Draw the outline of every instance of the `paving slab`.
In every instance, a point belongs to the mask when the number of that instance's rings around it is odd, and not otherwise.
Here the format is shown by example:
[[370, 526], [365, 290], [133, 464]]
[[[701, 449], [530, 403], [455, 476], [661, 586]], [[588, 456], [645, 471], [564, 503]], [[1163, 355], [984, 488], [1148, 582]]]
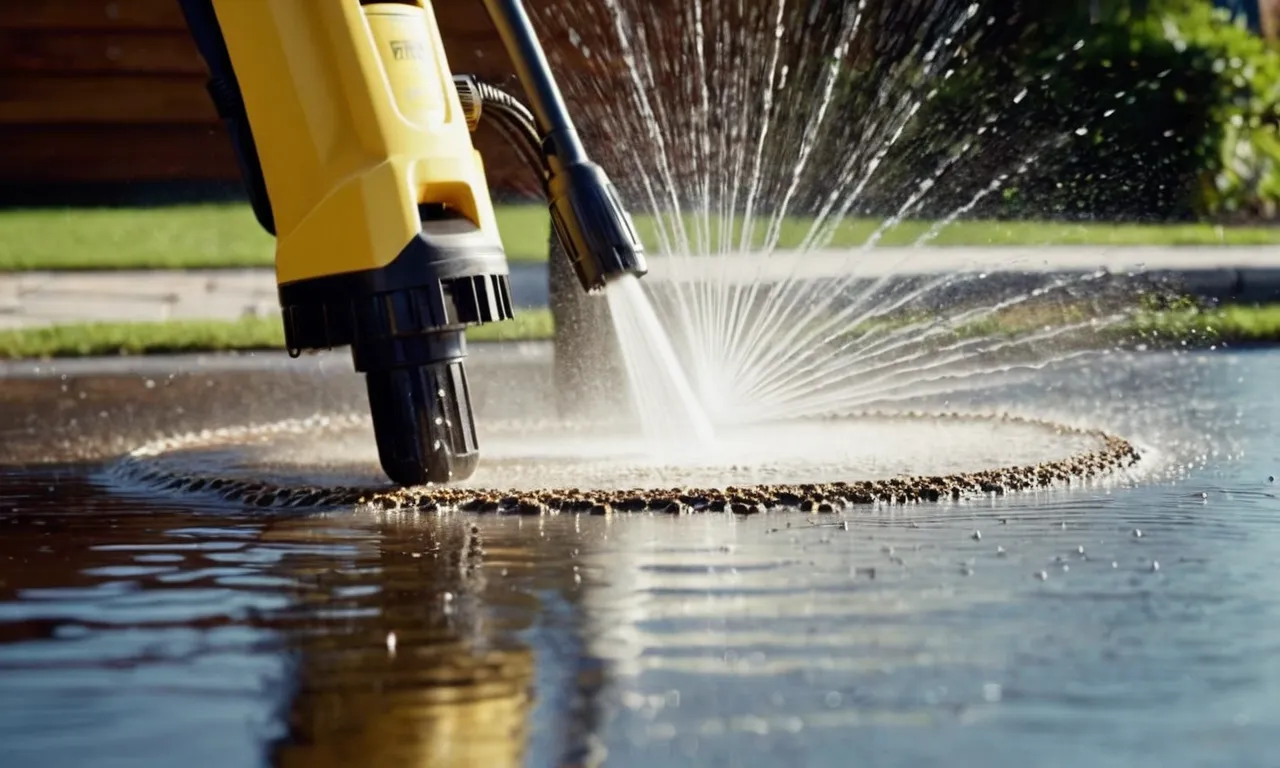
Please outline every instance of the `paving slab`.
[[1159, 271], [1186, 272], [1280, 268], [1280, 247], [1192, 246], [1105, 246], [967, 247], [893, 247], [869, 249], [819, 250], [803, 253], [781, 251], [767, 256], [650, 259], [651, 275], [672, 279], [726, 279], [742, 283], [763, 280], [936, 274], [953, 272], [1030, 273], [1107, 271], [1118, 274]]
[[[650, 280], [723, 280], [744, 284], [758, 281], [876, 279], [957, 272], [1002, 274], [1008, 276], [1106, 272], [1161, 280], [1195, 295], [1221, 300], [1280, 301], [1280, 248], [1215, 246], [1157, 247], [951, 247], [813, 251], [800, 256], [787, 252], [744, 258], [650, 258]], [[270, 268], [224, 270], [0, 273], [0, 314], [7, 328], [43, 326], [69, 322], [186, 319], [235, 320], [248, 314], [269, 317], [278, 312], [275, 273]], [[511, 264], [512, 290], [517, 308], [545, 307], [549, 298], [545, 264]]]
[[25, 297], [20, 311], [17, 316], [28, 320], [31, 325], [50, 325], [64, 323], [109, 322], [155, 322], [169, 319], [169, 311], [166, 303], [162, 301], [148, 301], [135, 298], [120, 300], [109, 296], [70, 298], [62, 296]]

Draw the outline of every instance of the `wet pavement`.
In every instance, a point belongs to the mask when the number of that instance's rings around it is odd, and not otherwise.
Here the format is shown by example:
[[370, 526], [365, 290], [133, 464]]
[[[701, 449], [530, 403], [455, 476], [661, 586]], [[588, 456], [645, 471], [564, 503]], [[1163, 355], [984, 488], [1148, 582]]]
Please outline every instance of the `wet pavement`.
[[[1279, 353], [1125, 354], [1045, 369], [1038, 377], [945, 403], [948, 408], [1018, 407], [1039, 417], [1105, 428], [1141, 444], [1148, 471], [1128, 482], [954, 503], [886, 507], [843, 517], [794, 513], [529, 517], [360, 510], [246, 511], [221, 502], [110, 487], [98, 457], [161, 434], [239, 419], [285, 418], [358, 403], [358, 384], [335, 368], [317, 391], [314, 374], [266, 378], [247, 365], [210, 387], [200, 375], [9, 379], [0, 396], [0, 766], [646, 765], [1270, 766], [1280, 742], [1280, 597], [1272, 587], [1280, 556], [1280, 440]], [[499, 410], [498, 389], [478, 395]]]

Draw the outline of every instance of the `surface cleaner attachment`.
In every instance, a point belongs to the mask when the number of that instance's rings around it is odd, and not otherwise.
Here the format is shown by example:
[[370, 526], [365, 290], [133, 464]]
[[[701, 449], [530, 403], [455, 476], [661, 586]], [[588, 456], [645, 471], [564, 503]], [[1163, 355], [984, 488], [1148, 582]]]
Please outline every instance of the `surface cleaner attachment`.
[[513, 98], [469, 78], [452, 76], [429, 0], [180, 0], [189, 26], [212, 77], [208, 88], [233, 140], [253, 209], [260, 224], [276, 238], [276, 271], [287, 346], [292, 354], [350, 346], [355, 369], [364, 374], [381, 467], [400, 486], [466, 480], [478, 466], [479, 450], [465, 365], [467, 327], [513, 317], [507, 266], [481, 160], [469, 136], [481, 112], [492, 116], [543, 175], [554, 223], [585, 289], [596, 290], [618, 275], [645, 273], [643, 249], [605, 174], [587, 159], [520, 2], [486, 3], [534, 106], [532, 113]]

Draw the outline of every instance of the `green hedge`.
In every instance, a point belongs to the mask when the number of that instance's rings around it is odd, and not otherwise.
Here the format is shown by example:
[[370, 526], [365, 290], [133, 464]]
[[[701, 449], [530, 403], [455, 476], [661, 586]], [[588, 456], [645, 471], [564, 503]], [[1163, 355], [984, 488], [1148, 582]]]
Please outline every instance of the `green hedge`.
[[[973, 198], [975, 192], [1001, 175], [1009, 175], [1002, 189], [984, 198], [972, 213], [981, 216], [1159, 221], [1213, 218], [1218, 220], [1276, 218], [1280, 204], [1280, 52], [1204, 0], [1147, 0], [1135, 11], [1132, 0], [1104, 2], [1102, 19], [1090, 19], [1086, 3], [1025, 1], [1016, 10], [994, 0], [977, 18], [995, 19], [958, 44], [966, 49], [943, 86], [931, 97], [869, 198], [880, 212], [893, 211], [922, 178], [953, 156], [959, 156], [921, 211], [939, 216]], [[1037, 159], [1024, 168], [1023, 161], [1032, 154]]]
[[1257, 36], [1235, 23], [1205, 0], [1155, 0], [1141, 17], [1121, 12], [1098, 25], [1083, 29], [1071, 19], [1047, 21], [1029, 41], [1042, 52], [1025, 58], [1028, 75], [1052, 74], [1039, 94], [1044, 116], [1077, 120], [1086, 131], [1065, 144], [1059, 174], [1073, 181], [1075, 186], [1054, 203], [1065, 211], [1074, 204], [1091, 213], [1123, 217], [1274, 217], [1280, 197], [1280, 143], [1276, 140], [1280, 118], [1280, 55]]

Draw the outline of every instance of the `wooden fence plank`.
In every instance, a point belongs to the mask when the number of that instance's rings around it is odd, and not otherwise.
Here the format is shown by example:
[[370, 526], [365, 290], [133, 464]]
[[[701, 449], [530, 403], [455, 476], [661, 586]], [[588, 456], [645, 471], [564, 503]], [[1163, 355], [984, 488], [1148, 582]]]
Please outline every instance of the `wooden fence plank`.
[[144, 30], [183, 31], [187, 28], [177, 0], [3, 0], [0, 4], [0, 29], [15, 30], [47, 29], [60, 30]]
[[[177, 0], [0, 0], [0, 183], [76, 183], [136, 181], [222, 181], [239, 179], [232, 149], [205, 90], [205, 69], [188, 34]], [[469, 73], [511, 85], [511, 64], [480, 0], [434, 0], [437, 17], [454, 72]], [[487, 127], [474, 138], [485, 158], [491, 186], [500, 190], [536, 191], [536, 179]], [[545, 43], [560, 66], [575, 67], [578, 54], [560, 29]], [[588, 69], [597, 83], [610, 68], [595, 60]], [[564, 0], [528, 0], [535, 18], [541, 7]]]
[[[188, 125], [101, 126], [32, 125], [28, 126], [0, 126], [0, 182], [89, 183], [108, 181], [240, 181], [239, 171], [229, 137], [221, 125], [204, 126]], [[538, 180], [494, 131], [482, 129], [473, 139], [483, 155], [490, 184], [495, 188], [537, 193]]]
[[0, 127], [0, 179], [5, 182], [54, 183], [75, 183], [188, 180], [199, 181], [222, 181], [239, 179], [238, 168], [229, 138], [220, 126], [90, 126], [34, 125]]
[[1271, 41], [1280, 40], [1280, 0], [1260, 0], [1259, 6], [1262, 34]]
[[496, 32], [481, 0], [436, 0], [432, 4], [436, 20], [442, 35], [460, 35], [479, 34], [496, 38]]
[[[6, 0], [0, 3], [0, 29], [167, 31], [177, 32], [187, 30], [178, 0]], [[496, 33], [481, 0], [437, 0], [433, 4], [434, 12], [442, 34], [454, 37], [478, 36], [496, 38]], [[564, 0], [530, 0], [528, 4], [532, 15], [537, 16], [541, 7]]]
[[187, 33], [85, 32], [46, 30], [18, 31], [0, 30], [0, 77], [35, 74], [158, 74], [203, 75], [207, 70]]
[[121, 75], [97, 77], [71, 77], [41, 76], [0, 78], [0, 124], [119, 124], [180, 123], [207, 125], [218, 119], [202, 77]]

